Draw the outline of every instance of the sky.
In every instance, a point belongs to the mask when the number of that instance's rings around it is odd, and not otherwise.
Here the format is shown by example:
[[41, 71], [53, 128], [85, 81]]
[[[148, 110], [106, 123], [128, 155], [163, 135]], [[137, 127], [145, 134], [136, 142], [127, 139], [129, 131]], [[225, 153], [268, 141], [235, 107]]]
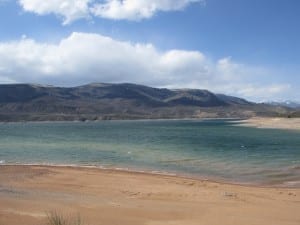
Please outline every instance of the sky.
[[127, 0], [0, 0], [0, 83], [33, 83], [62, 86], [75, 86], [95, 82], [124, 83], [134, 83], [165, 88], [198, 88], [240, 97], [259, 102], [266, 101], [300, 100], [300, 0], [294, 0]]

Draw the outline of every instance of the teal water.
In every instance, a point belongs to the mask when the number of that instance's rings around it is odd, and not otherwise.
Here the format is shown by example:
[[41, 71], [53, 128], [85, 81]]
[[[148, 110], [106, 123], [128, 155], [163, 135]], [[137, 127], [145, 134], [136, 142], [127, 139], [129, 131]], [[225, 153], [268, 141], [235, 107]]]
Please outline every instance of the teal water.
[[158, 120], [154, 121], [111, 121], [78, 123], [74, 122], [16, 123], [0, 123], [0, 164], [25, 164], [86, 165], [101, 166], [109, 168], [126, 168], [135, 170], [158, 171], [211, 179], [215, 179], [232, 182], [268, 185], [300, 186], [300, 132], [269, 129], [261, 129], [233, 126], [230, 120]]

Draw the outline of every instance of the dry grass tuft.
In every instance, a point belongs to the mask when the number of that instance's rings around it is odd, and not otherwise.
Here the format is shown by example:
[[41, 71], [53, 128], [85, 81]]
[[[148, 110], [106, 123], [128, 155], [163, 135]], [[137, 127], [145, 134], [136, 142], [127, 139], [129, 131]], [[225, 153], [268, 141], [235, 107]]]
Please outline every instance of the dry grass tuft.
[[60, 214], [55, 211], [48, 213], [47, 214], [47, 221], [46, 225], [83, 225], [82, 219], [81, 219], [80, 215], [77, 215], [77, 217], [72, 217], [70, 216], [66, 217], [61, 214]]

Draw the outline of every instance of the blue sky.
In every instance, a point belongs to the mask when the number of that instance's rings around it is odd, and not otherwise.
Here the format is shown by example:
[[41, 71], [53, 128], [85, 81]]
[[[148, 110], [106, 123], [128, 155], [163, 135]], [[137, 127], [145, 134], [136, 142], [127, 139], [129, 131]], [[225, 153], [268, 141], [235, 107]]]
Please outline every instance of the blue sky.
[[32, 0], [0, 0], [0, 83], [26, 82], [70, 86], [93, 82], [132, 82], [159, 87], [182, 88], [202, 88], [217, 92], [239, 96], [256, 101], [279, 100], [300, 100], [300, 55], [300, 1], [296, 0], [184, 0], [128, 0], [124, 1], [114, 0], [54, 0], [50, 1]]

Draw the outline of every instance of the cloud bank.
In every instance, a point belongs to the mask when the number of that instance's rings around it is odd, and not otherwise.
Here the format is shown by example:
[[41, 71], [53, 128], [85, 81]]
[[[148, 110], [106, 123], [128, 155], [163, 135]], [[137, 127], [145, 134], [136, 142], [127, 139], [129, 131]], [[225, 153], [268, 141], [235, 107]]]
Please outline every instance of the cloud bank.
[[196, 2], [204, 2], [204, 0], [129, 0], [60, 0], [43, 1], [39, 0], [19, 0], [19, 3], [23, 10], [41, 15], [55, 14], [56, 15], [63, 18], [63, 24], [65, 25], [82, 18], [90, 18], [94, 16], [104, 18], [118, 20], [139, 20], [153, 17], [157, 12], [162, 11], [162, 12], [182, 10], [189, 5]]
[[91, 33], [72, 33], [71, 35], [63, 39], [58, 44], [39, 43], [31, 39], [25, 38], [15, 41], [0, 43], [0, 83], [6, 83], [19, 82], [49, 84], [66, 86], [79, 85], [94, 82], [132, 82], [159, 87], [178, 88], [202, 88], [217, 92], [235, 95], [255, 100], [259, 99], [273, 99], [277, 96], [281, 96], [292, 88], [289, 84], [267, 83], [258, 83], [268, 72], [267, 70], [236, 63], [230, 58], [225, 58], [215, 61], [198, 51], [171, 50], [167, 51], [161, 51], [151, 44], [133, 43], [115, 40], [109, 37]]

